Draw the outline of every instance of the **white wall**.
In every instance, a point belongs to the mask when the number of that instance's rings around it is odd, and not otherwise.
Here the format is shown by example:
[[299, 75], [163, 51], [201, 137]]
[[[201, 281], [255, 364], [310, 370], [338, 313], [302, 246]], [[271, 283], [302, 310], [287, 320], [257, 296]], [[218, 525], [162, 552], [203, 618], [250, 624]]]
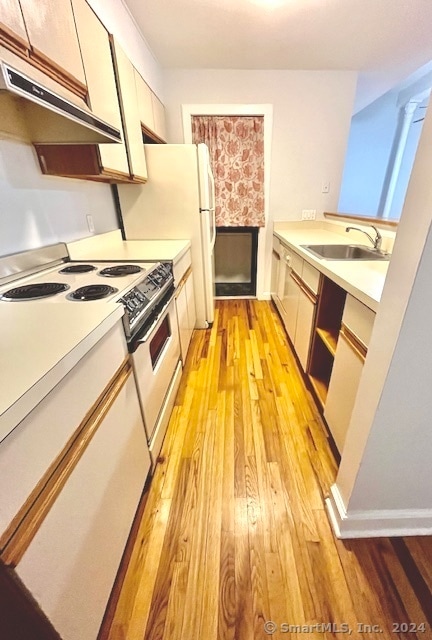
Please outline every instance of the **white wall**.
[[0, 256], [62, 241], [70, 241], [90, 235], [86, 215], [92, 214], [96, 233], [110, 231], [118, 227], [110, 186], [88, 181], [51, 177], [42, 175], [32, 146], [12, 141], [0, 140]]
[[[389, 183], [405, 114], [404, 107], [418, 91], [432, 82], [431, 75], [427, 74], [424, 78], [403, 88], [396, 87], [364, 109], [354, 115], [352, 119], [338, 208], [339, 212], [373, 216], [381, 215], [383, 211]], [[426, 115], [424, 107], [429, 102], [427, 98], [418, 105], [409, 128], [401, 164], [389, 214], [390, 218], [399, 219], [402, 211], [408, 184], [423, 123], [415, 122]]]
[[339, 202], [337, 211], [368, 216], [377, 216], [379, 209], [382, 195], [383, 187], [398, 121], [397, 94], [387, 93], [383, 97], [356, 114], [352, 119]]
[[432, 271], [432, 185], [430, 177], [432, 172], [432, 112], [426, 117], [397, 234], [392, 257], [361, 381], [333, 494], [335, 511], [339, 513], [341, 531], [344, 536], [425, 533], [432, 534], [432, 497], [430, 481], [430, 463], [432, 456], [431, 416], [432, 412], [432, 369], [431, 365], [432, 341], [430, 322], [432, 311], [432, 291], [430, 285], [430, 275]]
[[[165, 85], [165, 103], [167, 111], [168, 141], [174, 143], [183, 143], [182, 104], [273, 104], [273, 131], [271, 143], [269, 218], [267, 222], [264, 258], [258, 265], [258, 271], [265, 271], [264, 293], [270, 289], [270, 269], [272, 220], [300, 220], [302, 209], [316, 209], [318, 218], [325, 211], [336, 211], [356, 86], [357, 73], [351, 72], [198, 70], [167, 70], [164, 75]], [[330, 193], [322, 194], [322, 181], [330, 181]]]
[[[303, 208], [315, 208], [319, 213], [325, 210], [336, 211], [355, 91], [357, 74], [353, 72], [194, 70], [170, 70], [165, 72], [165, 87], [169, 142], [184, 142], [181, 118], [181, 105], [185, 103], [216, 103], [239, 104], [273, 103], [273, 126], [270, 197], [271, 215], [273, 219], [299, 219]], [[330, 180], [331, 186], [329, 194], [321, 194], [322, 180]]]

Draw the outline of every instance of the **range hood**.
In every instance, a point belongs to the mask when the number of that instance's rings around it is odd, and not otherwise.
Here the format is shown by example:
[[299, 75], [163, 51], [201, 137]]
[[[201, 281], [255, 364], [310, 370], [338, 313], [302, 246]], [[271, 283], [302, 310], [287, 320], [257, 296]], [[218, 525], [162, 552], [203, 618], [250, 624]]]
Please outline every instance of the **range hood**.
[[78, 105], [36, 81], [30, 78], [31, 68], [29, 75], [0, 59], [0, 109], [1, 113], [0, 130], [8, 136], [26, 140], [36, 144], [82, 144], [122, 142], [122, 137], [120, 131], [97, 117], [82, 103], [82, 107]]

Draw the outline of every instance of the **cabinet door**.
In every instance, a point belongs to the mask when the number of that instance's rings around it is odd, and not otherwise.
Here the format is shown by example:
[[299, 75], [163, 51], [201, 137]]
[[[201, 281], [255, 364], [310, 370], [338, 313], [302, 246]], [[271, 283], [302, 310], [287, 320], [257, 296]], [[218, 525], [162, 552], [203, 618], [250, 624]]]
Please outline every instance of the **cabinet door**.
[[276, 296], [278, 291], [279, 271], [280, 258], [278, 253], [273, 249], [272, 256], [272, 261], [271, 284], [271, 293], [272, 297]]
[[341, 332], [338, 342], [324, 411], [324, 415], [336, 444], [339, 451], [342, 454], [343, 447], [353, 408], [363, 367], [363, 359], [355, 352]]
[[[73, 0], [73, 6], [87, 82], [91, 109], [99, 117], [118, 129], [122, 130], [121, 116], [108, 33], [105, 28], [85, 0]], [[129, 175], [129, 168], [125, 144], [100, 144], [99, 151], [101, 169], [110, 172]]]
[[193, 275], [191, 272], [186, 282], [186, 291], [188, 314], [188, 321], [189, 339], [189, 343], [192, 336], [193, 329], [194, 331], [196, 324], [196, 312], [195, 299], [194, 286]]
[[150, 88], [146, 83], [138, 72], [134, 68], [137, 96], [139, 117], [141, 122], [144, 126], [152, 131], [154, 130], [153, 104], [152, 103], [152, 92]]
[[293, 270], [288, 266], [285, 273], [284, 291], [283, 292], [282, 304], [284, 311], [285, 328], [292, 342], [294, 343], [296, 330], [298, 308], [300, 289], [300, 287], [293, 277]]
[[176, 299], [176, 308], [179, 332], [182, 360], [184, 365], [186, 358], [194, 328], [196, 324], [196, 312], [194, 292], [193, 277], [191, 271], [189, 275], [182, 285]]
[[18, 0], [2, 0], [0, 20], [0, 43], [5, 45], [9, 48], [21, 52], [27, 52], [30, 46], [27, 35], [22, 14], [21, 7]]
[[285, 278], [288, 267], [286, 260], [283, 254], [280, 257], [280, 262], [278, 271], [278, 275], [277, 292], [276, 294], [278, 299], [282, 302], [284, 294], [285, 282]]
[[150, 466], [150, 459], [133, 375], [130, 375], [77, 464], [16, 569], [18, 575], [62, 638], [70, 640], [95, 640], [99, 629]]
[[135, 78], [135, 71], [133, 66], [121, 48], [116, 40], [112, 38], [116, 75], [123, 121], [130, 173], [132, 177], [143, 182], [147, 180], [147, 172], [138, 106]]
[[189, 344], [188, 335], [189, 337], [189, 325], [187, 303], [186, 283], [183, 283], [176, 297], [176, 309], [180, 341], [182, 361], [184, 365]]
[[72, 82], [76, 81], [85, 88], [85, 76], [74, 19], [71, 0], [41, 0], [37, 3], [32, 0], [20, 0], [26, 27], [31, 47], [31, 55], [43, 65], [54, 71], [58, 70], [61, 74], [65, 73], [65, 77], [70, 76]]
[[310, 346], [312, 331], [314, 323], [315, 312], [316, 304], [306, 292], [301, 288], [299, 292], [297, 318], [294, 344], [297, 355], [304, 371], [306, 371]]
[[154, 93], [152, 93], [152, 103], [153, 111], [154, 127], [154, 131], [162, 140], [166, 140], [166, 129], [165, 114], [165, 110], [164, 106]]

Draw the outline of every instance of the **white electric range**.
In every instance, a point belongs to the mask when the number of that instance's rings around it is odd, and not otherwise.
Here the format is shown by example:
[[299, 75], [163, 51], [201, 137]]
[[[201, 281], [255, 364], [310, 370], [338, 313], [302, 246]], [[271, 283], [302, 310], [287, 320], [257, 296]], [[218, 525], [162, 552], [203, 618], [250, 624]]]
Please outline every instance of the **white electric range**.
[[0, 259], [0, 303], [17, 303], [21, 301], [40, 303], [44, 302], [55, 303], [87, 303], [99, 301], [113, 301], [122, 303], [125, 309], [124, 324], [127, 339], [129, 343], [134, 336], [153, 315], [160, 302], [173, 290], [173, 278], [171, 263], [150, 263], [144, 262], [130, 264], [115, 262], [70, 262], [65, 245], [61, 244], [45, 248], [5, 257]]
[[83, 305], [83, 313], [86, 305], [116, 302], [124, 306], [123, 324], [133, 367], [151, 455], [154, 467], [157, 460], [180, 379], [181, 372], [180, 349], [174, 297], [174, 281], [171, 263], [73, 262], [69, 260], [66, 245], [61, 244], [0, 258], [0, 304], [18, 304], [23, 301], [39, 304], [64, 304]]

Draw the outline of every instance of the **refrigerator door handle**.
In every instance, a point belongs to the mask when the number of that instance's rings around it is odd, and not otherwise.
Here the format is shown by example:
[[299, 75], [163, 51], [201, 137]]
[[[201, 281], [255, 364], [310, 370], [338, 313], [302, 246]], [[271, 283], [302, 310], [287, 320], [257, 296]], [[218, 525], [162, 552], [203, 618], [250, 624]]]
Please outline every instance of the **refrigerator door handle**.
[[209, 232], [210, 246], [213, 249], [215, 245], [216, 237], [216, 230], [215, 209], [213, 208], [200, 208], [199, 211], [203, 214], [208, 214], [208, 218], [206, 215], [206, 221], [204, 224], [208, 225]]

